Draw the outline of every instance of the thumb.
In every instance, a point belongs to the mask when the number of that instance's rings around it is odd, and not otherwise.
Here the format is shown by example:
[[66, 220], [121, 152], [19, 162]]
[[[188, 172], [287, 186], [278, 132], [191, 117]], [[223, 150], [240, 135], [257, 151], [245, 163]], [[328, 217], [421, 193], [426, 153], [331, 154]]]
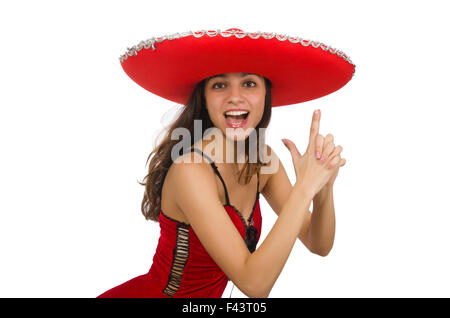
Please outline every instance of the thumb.
[[302, 157], [302, 156], [298, 150], [295, 144], [295, 143], [288, 139], [282, 139], [282, 141], [284, 144], [288, 149], [291, 153], [293, 159], [297, 159]]

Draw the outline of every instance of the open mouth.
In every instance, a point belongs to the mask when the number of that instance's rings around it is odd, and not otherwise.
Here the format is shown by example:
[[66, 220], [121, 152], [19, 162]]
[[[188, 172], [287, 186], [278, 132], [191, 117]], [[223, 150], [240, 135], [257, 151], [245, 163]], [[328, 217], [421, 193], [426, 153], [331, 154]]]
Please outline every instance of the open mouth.
[[227, 112], [225, 115], [226, 122], [229, 127], [233, 128], [237, 128], [244, 127], [246, 124], [248, 120], [249, 112], [243, 111], [239, 111], [235, 112]]

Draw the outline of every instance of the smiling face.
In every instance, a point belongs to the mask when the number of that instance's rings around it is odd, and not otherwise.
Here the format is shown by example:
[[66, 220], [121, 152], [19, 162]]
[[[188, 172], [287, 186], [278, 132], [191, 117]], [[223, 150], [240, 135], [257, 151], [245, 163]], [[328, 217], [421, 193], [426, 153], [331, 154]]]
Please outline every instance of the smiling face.
[[255, 74], [241, 73], [228, 73], [214, 76], [208, 79], [205, 85], [205, 93], [206, 105], [210, 119], [215, 126], [226, 136], [227, 128], [237, 133], [233, 140], [244, 140], [258, 124], [262, 118], [264, 112], [264, 108], [266, 91], [264, 77]]

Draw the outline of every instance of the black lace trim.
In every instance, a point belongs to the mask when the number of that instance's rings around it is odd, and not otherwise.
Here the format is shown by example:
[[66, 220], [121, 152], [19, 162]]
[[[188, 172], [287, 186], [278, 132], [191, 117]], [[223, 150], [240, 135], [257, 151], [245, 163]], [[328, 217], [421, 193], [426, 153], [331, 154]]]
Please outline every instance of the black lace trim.
[[172, 218], [165, 214], [161, 208], [161, 213], [163, 216], [171, 221], [176, 222], [186, 227], [190, 227], [190, 224], [185, 223], [178, 220]]
[[[237, 213], [243, 223], [247, 232], [248, 228], [253, 225], [253, 216], [257, 202], [259, 199], [260, 192], [259, 191], [259, 173], [257, 173], [257, 179], [258, 177], [257, 186], [257, 192], [255, 200], [253, 205], [251, 214], [246, 222], [241, 212], [233, 205], [232, 205], [228, 202], [227, 206], [228, 205], [231, 206]], [[225, 191], [227, 191], [226, 188]]]
[[177, 222], [177, 234], [176, 245], [173, 251], [173, 260], [170, 272], [169, 277], [168, 283], [163, 292], [163, 293], [169, 297], [171, 297], [176, 293], [180, 286], [182, 277], [184, 271], [184, 267], [187, 261], [189, 253], [189, 227], [184, 225], [183, 223]]

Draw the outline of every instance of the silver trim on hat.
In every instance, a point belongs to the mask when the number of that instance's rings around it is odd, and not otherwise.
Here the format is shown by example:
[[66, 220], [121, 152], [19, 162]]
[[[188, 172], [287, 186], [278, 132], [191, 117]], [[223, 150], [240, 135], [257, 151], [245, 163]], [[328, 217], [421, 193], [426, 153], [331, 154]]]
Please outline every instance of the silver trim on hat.
[[[294, 37], [282, 34], [263, 32], [259, 31], [255, 32], [250, 32], [240, 31], [235, 29], [227, 31], [217, 30], [212, 30], [190, 31], [179, 33], [178, 32], [170, 35], [165, 35], [157, 38], [153, 37], [144, 41], [141, 41], [139, 44], [127, 49], [125, 53], [119, 57], [120, 63], [123, 63], [130, 56], [136, 55], [142, 48], [156, 50], [155, 42], [161, 43], [165, 40], [172, 40], [192, 35], [196, 38], [200, 38], [206, 34], [211, 38], [220, 34], [223, 37], [229, 37], [234, 35], [237, 38], [242, 38], [246, 36], [252, 39], [257, 39], [262, 36], [265, 39], [271, 39], [274, 37], [280, 41], [285, 41], [287, 40], [292, 43], [299, 43], [306, 47], [310, 45], [315, 48], [320, 48], [324, 51], [327, 51], [340, 57], [345, 61], [352, 65], [356, 68], [356, 65], [351, 61], [350, 57], [343, 52], [323, 43], [315, 41], [307, 40], [298, 37]], [[355, 70], [352, 75], [353, 78]]]

